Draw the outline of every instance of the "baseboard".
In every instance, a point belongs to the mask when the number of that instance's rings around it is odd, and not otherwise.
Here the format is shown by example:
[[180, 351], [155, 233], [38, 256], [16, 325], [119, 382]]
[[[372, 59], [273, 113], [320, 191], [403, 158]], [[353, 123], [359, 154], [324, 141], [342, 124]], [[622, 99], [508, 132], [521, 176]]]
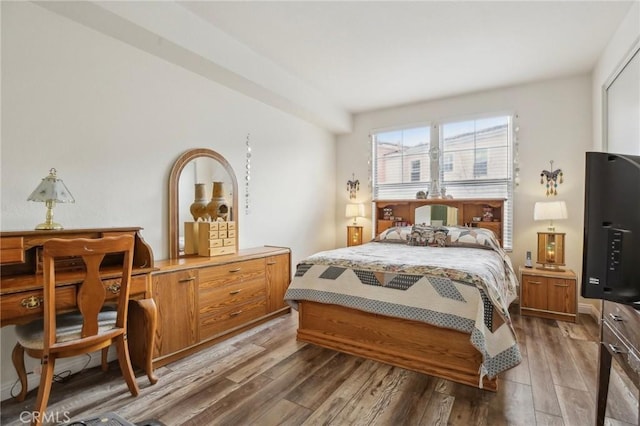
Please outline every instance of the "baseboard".
[[[84, 369], [95, 367], [101, 365], [101, 352], [96, 352], [89, 355], [90, 359], [88, 360], [86, 355], [81, 355], [76, 357], [60, 359], [56, 361], [55, 370], [55, 374], [60, 374], [68, 370], [72, 374], [78, 373]], [[10, 378], [3, 377], [0, 389], [0, 396], [2, 401], [9, 399], [13, 397], [11, 393], [13, 388], [14, 395], [20, 392], [20, 385], [17, 381], [17, 374], [13, 374]], [[29, 390], [36, 389], [39, 385], [40, 379], [40, 375], [33, 371], [29, 371], [27, 378], [27, 385]], [[108, 360], [116, 359], [115, 352], [110, 348]], [[25, 355], [25, 362], [29, 358]]]
[[589, 314], [598, 324], [600, 320], [601, 313], [594, 305], [587, 303], [579, 303], [578, 306], [578, 312], [584, 314]]

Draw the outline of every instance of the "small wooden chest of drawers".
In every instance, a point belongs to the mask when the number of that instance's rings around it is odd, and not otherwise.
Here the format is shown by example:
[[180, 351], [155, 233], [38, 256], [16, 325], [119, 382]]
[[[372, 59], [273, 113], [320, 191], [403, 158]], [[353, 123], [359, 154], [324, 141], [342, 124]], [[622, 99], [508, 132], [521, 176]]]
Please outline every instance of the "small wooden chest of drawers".
[[235, 222], [202, 222], [198, 223], [198, 255], [203, 256], [214, 256], [236, 253], [236, 237]]

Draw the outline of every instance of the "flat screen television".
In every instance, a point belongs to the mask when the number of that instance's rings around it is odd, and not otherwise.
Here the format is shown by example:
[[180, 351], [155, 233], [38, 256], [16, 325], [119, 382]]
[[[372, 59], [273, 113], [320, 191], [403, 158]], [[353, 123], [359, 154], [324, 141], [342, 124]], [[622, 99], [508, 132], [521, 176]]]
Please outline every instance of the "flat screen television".
[[586, 152], [586, 167], [584, 225], [584, 245], [581, 293], [583, 297], [601, 299], [631, 305], [640, 310], [640, 156], [599, 152]]

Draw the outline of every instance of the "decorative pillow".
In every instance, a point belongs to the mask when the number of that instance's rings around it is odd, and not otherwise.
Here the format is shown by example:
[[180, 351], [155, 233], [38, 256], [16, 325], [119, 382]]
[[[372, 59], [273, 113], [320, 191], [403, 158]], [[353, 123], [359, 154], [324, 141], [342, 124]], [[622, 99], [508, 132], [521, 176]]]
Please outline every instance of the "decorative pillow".
[[448, 231], [445, 244], [448, 246], [459, 247], [466, 247], [492, 249], [500, 249], [500, 245], [493, 231], [484, 228], [468, 227], [447, 227]]
[[414, 225], [412, 228], [411, 235], [408, 244], [415, 246], [427, 246], [444, 247], [446, 244], [448, 230], [444, 227], [436, 227], [424, 225]]
[[379, 234], [374, 240], [378, 242], [393, 243], [402, 243], [406, 244], [408, 242], [411, 232], [411, 226], [401, 226], [389, 228]]

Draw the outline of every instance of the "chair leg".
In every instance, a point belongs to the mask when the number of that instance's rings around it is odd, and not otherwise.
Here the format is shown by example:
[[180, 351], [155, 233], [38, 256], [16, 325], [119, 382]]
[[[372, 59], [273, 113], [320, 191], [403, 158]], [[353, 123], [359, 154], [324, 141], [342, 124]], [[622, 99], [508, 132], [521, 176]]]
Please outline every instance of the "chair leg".
[[107, 347], [102, 349], [102, 370], [103, 372], [107, 372], [109, 368], [108, 365], [107, 358], [108, 360], [108, 354], [109, 346]]
[[38, 425], [42, 424], [50, 393], [54, 373], [55, 361], [55, 357], [50, 356], [48, 361], [43, 361], [42, 366], [42, 373], [35, 406], [33, 415], [34, 415], [32, 425]]
[[117, 351], [118, 360], [122, 374], [132, 395], [136, 397], [139, 393], [139, 388], [137, 384], [130, 360], [127, 342], [126, 335], [121, 335], [115, 339]]
[[24, 348], [19, 344], [21, 343], [16, 343], [12, 353], [12, 360], [20, 382], [21, 386], [21, 392], [14, 398], [18, 401], [21, 402], [25, 400], [28, 391], [27, 376], [24, 361]]

